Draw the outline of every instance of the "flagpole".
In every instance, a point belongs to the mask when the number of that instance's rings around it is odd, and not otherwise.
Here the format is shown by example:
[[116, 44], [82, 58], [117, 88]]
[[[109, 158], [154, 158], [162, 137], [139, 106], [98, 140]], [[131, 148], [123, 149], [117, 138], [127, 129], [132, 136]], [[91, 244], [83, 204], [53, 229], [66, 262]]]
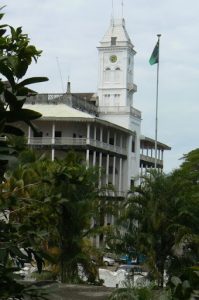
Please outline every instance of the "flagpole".
[[157, 144], [158, 128], [158, 105], [159, 89], [159, 54], [160, 44], [160, 40], [161, 34], [157, 34], [158, 38], [159, 47], [158, 52], [158, 57], [157, 70], [157, 74], [156, 91], [156, 105], [155, 122], [155, 170], [157, 167]]

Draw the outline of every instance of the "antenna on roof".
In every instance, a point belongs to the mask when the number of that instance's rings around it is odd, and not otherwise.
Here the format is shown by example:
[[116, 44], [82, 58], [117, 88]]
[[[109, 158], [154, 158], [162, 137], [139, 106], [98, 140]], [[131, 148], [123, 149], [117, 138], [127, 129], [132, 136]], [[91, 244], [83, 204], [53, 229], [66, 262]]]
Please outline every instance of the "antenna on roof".
[[114, 0], [112, 0], [112, 10], [111, 17], [113, 23], [114, 20]]
[[63, 94], [64, 92], [64, 86], [62, 77], [61, 70], [58, 57], [56, 57], [57, 64], [58, 68], [61, 81], [61, 83]]
[[124, 5], [124, 1], [122, 0], [121, 4], [122, 8], [122, 17], [123, 19], [123, 15]]
[[67, 89], [67, 94], [70, 94], [71, 92], [71, 85], [69, 76], [68, 76]]

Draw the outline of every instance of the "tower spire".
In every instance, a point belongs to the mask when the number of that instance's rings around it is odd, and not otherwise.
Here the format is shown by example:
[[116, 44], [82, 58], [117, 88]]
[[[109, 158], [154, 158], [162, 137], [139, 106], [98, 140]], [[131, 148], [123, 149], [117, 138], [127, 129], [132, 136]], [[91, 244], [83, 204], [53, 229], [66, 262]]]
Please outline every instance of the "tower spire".
[[124, 7], [124, 1], [123, 0], [121, 1], [122, 13], [122, 17], [123, 19]]
[[111, 17], [113, 23], [114, 21], [114, 0], [112, 0], [112, 10]]

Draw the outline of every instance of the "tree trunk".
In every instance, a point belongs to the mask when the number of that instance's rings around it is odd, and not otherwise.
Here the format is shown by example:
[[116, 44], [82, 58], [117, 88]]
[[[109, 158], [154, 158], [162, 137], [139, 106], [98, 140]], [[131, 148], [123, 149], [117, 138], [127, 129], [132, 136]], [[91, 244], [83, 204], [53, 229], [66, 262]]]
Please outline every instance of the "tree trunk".
[[158, 272], [159, 274], [158, 283], [158, 287], [163, 288], [164, 284], [164, 269], [165, 261], [164, 259], [160, 259], [157, 263]]

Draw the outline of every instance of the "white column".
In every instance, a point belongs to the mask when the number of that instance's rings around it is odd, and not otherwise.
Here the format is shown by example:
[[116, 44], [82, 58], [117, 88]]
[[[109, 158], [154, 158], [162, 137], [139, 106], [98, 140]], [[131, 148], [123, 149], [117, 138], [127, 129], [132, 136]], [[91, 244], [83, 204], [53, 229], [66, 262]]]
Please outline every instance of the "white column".
[[103, 140], [103, 128], [101, 126], [100, 131], [100, 142], [104, 141]]
[[141, 176], [143, 176], [143, 162], [141, 165]]
[[122, 146], [123, 142], [123, 138], [121, 134], [120, 136], [120, 147], [123, 148], [123, 144]]
[[108, 128], [107, 135], [107, 143], [109, 146], [110, 136], [110, 130]]
[[102, 182], [101, 177], [102, 173], [101, 175], [102, 163], [102, 152], [100, 152], [99, 155], [99, 188], [101, 188]]
[[163, 152], [165, 151], [161, 150], [162, 154], [161, 152], [161, 160], [163, 160]]
[[[132, 163], [131, 159], [132, 155], [132, 145], [133, 137], [134, 136], [130, 135], [128, 141], [128, 149], [127, 164], [124, 164], [124, 169], [123, 173], [124, 171], [124, 176], [126, 183], [124, 181], [123, 185], [124, 183], [124, 189], [126, 190], [130, 190], [131, 186], [132, 170]], [[127, 178], [126, 176], [127, 173]]]
[[[109, 181], [109, 162], [110, 158], [108, 153], [107, 155], [106, 160], [106, 185], [108, 185]], [[110, 137], [110, 131], [108, 128], [107, 135], [107, 147], [109, 145]]]
[[[114, 146], [116, 152], [116, 143], [117, 135], [115, 131], [114, 134]], [[122, 147], [121, 146], [121, 148], [122, 148]]]
[[97, 132], [97, 129], [95, 125], [94, 128], [94, 141], [96, 147]]
[[112, 181], [113, 186], [115, 186], [115, 176], [116, 162], [116, 156], [114, 156], [113, 159], [113, 168]]
[[119, 163], [119, 192], [123, 191], [122, 190], [122, 158], [120, 158]]
[[[97, 165], [96, 164], [96, 151], [93, 151], [93, 166]], [[94, 126], [94, 143], [96, 147], [96, 126]]]
[[141, 152], [142, 156], [144, 151], [144, 146], [142, 145]]
[[53, 121], [52, 128], [52, 138], [51, 142], [52, 144], [52, 148], [51, 157], [52, 161], [54, 161], [55, 155], [55, 151], [54, 147], [55, 141], [55, 124]]
[[[100, 152], [99, 155], [99, 188], [101, 188], [102, 184], [102, 177], [101, 179], [102, 173], [102, 152]], [[103, 129], [104, 128], [100, 127], [100, 140], [101, 144], [103, 140]]]
[[[90, 125], [88, 122], [87, 127], [87, 135], [86, 144], [89, 145], [90, 143]], [[90, 152], [88, 148], [86, 151], [86, 166], [88, 169], [89, 166]]]
[[28, 126], [28, 144], [30, 144], [31, 132], [31, 128], [32, 127]]
[[96, 164], [96, 151], [93, 151], [93, 168]]
[[89, 152], [90, 152], [88, 148], [86, 151], [86, 166], [88, 169], [89, 165]]
[[106, 161], [106, 185], [108, 185], [109, 179], [109, 154], [107, 154]]
[[90, 125], [88, 122], [87, 127], [87, 139], [86, 143], [89, 144], [90, 144]]

